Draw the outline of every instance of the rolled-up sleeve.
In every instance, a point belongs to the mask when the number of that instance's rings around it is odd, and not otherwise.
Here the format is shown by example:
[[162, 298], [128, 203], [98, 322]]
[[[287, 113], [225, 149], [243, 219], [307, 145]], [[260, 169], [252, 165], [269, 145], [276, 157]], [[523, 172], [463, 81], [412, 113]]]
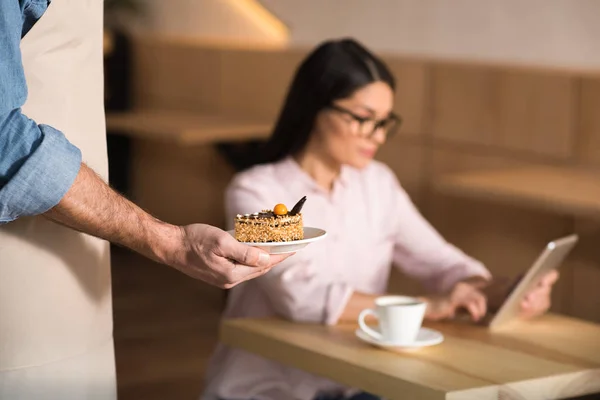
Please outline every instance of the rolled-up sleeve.
[[[353, 287], [343, 282], [326, 280], [319, 272], [319, 267], [307, 252], [301, 252], [289, 258], [268, 273], [253, 280], [267, 296], [272, 307], [283, 318], [294, 321], [320, 323], [330, 325], [336, 324], [340, 317], [353, 292]], [[230, 229], [236, 214], [252, 213], [265, 208], [265, 204], [275, 204], [275, 199], [272, 195], [272, 183], [261, 181], [260, 176], [253, 180], [235, 180], [228, 189], [226, 195], [226, 213], [230, 222]]]
[[477, 276], [490, 280], [491, 275], [485, 266], [448, 242], [439, 234], [421, 214], [392, 174], [391, 173], [389, 187], [393, 188], [391, 209], [395, 209], [394, 230], [395, 243], [393, 257], [394, 264], [400, 267], [404, 273], [419, 280], [430, 292], [445, 292], [451, 289], [458, 281]]
[[41, 214], [57, 204], [72, 185], [81, 166], [81, 153], [61, 132], [50, 126], [38, 124], [22, 113], [21, 108], [27, 96], [27, 88], [21, 59], [20, 46], [21, 36], [33, 25], [33, 21], [43, 13], [48, 2], [21, 2], [14, 0], [0, 1], [0, 81], [0, 223], [10, 222], [20, 217]]
[[0, 142], [2, 150], [2, 157], [0, 161], [0, 179], [3, 183], [0, 189], [0, 223], [10, 222], [20, 217], [41, 214], [58, 204], [73, 183], [79, 171], [81, 163], [81, 151], [69, 142], [61, 132], [48, 125], [38, 125], [19, 112], [14, 111], [6, 118], [0, 129]]

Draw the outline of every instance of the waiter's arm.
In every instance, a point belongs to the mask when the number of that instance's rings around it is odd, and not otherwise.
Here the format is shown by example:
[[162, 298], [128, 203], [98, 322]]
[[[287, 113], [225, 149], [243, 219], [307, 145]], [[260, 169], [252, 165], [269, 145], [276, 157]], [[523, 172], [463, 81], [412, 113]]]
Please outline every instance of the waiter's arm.
[[209, 225], [197, 224], [181, 227], [168, 224], [154, 218], [137, 206], [111, 189], [97, 174], [83, 163], [73, 185], [57, 205], [44, 214], [48, 218], [63, 225], [130, 248], [150, 258], [171, 266], [192, 277], [206, 281], [217, 286], [228, 288], [240, 282], [262, 275], [274, 265], [288, 257], [284, 256], [271, 256], [255, 248], [239, 243], [227, 233]]
[[[38, 124], [23, 114], [21, 109], [27, 97], [27, 89], [20, 50], [20, 40], [45, 10], [44, 2], [0, 0], [0, 225], [24, 217], [42, 214], [59, 223], [131, 248], [147, 256], [172, 266], [189, 275], [222, 287], [228, 287], [261, 274], [286, 257], [269, 255], [257, 249], [239, 243], [224, 231], [205, 225], [177, 227], [157, 220], [115, 192], [82, 162], [81, 152], [60, 131], [49, 125]], [[236, 265], [230, 260], [235, 260], [243, 265]]]

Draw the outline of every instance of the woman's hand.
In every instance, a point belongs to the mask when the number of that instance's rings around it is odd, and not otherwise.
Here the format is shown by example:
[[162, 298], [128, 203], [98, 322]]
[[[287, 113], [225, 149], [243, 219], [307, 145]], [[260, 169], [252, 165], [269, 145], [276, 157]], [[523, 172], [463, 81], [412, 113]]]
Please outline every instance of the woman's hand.
[[551, 295], [552, 287], [559, 277], [559, 273], [555, 270], [553, 270], [546, 274], [540, 281], [537, 286], [527, 293], [521, 303], [521, 309], [520, 314], [522, 318], [532, 318], [540, 315], [546, 312], [550, 308], [551, 302]]
[[425, 318], [431, 320], [437, 320], [453, 318], [458, 310], [462, 308], [466, 309], [474, 320], [476, 321], [484, 317], [487, 311], [487, 300], [484, 294], [472, 284], [464, 282], [458, 282], [449, 293], [443, 296], [427, 296], [423, 298], [427, 303], [427, 308]]

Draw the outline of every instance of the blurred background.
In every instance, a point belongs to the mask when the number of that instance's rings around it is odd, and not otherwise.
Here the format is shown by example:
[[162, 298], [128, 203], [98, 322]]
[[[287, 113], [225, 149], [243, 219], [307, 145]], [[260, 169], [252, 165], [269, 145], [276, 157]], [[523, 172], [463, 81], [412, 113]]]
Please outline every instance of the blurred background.
[[[386, 61], [399, 81], [395, 108], [405, 121], [399, 133], [382, 148], [378, 158], [390, 165], [423, 214], [450, 241], [485, 263], [494, 275], [516, 276], [530, 266], [548, 241], [576, 231], [581, 241], [564, 265], [554, 294], [552, 311], [600, 323], [600, 260], [598, 220], [600, 216], [600, 81], [600, 23], [600, 2], [559, 0], [327, 0], [106, 0], [104, 47], [106, 105], [111, 185], [161, 219], [178, 224], [201, 222], [224, 227], [223, 190], [239, 166], [236, 150], [263, 141], [269, 134], [293, 72], [306, 53], [323, 40], [346, 36], [357, 38]], [[120, 399], [195, 399], [201, 391], [205, 365], [217, 338], [219, 316], [225, 293], [115, 247], [112, 252], [116, 358]], [[419, 288], [396, 272], [390, 282], [390, 291], [414, 294]]]

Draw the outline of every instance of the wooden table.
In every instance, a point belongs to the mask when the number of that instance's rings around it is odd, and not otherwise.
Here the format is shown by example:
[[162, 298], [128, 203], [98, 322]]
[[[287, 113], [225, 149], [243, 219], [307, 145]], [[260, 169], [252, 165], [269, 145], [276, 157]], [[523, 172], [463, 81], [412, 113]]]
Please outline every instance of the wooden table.
[[272, 128], [271, 124], [237, 117], [213, 114], [202, 114], [183, 111], [155, 110], [139, 110], [125, 113], [111, 113], [106, 115], [107, 129], [114, 131], [118, 131], [135, 138], [166, 141], [182, 145], [195, 145], [262, 139], [268, 137]]
[[436, 189], [448, 194], [487, 199], [535, 207], [541, 207], [554, 211], [574, 215], [600, 218], [600, 172], [586, 169], [580, 169], [572, 167], [556, 167], [539, 166], [534, 167], [481, 171], [471, 171], [441, 176], [434, 183]]
[[490, 332], [484, 327], [459, 322], [449, 323], [427, 323], [429, 327], [442, 331], [445, 336], [444, 342], [438, 345], [409, 352], [393, 352], [376, 348], [362, 342], [354, 334], [355, 326], [329, 326], [302, 324], [273, 319], [234, 319], [222, 322], [220, 340], [231, 346], [240, 348], [297, 368], [394, 400], [421, 399], [470, 399], [474, 400], [523, 399], [528, 400], [562, 398], [600, 392], [600, 325], [556, 315], [548, 314], [534, 321], [519, 322], [500, 332]]

